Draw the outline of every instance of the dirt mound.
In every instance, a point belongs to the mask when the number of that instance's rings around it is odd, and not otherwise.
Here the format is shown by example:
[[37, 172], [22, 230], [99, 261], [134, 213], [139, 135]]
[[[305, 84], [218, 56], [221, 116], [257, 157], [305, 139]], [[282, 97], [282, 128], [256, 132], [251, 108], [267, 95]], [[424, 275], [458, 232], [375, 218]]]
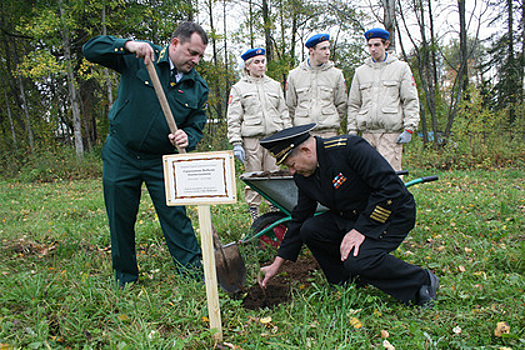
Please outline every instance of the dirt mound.
[[280, 273], [271, 280], [268, 284], [266, 290], [261, 289], [257, 283], [247, 290], [247, 294], [242, 303], [246, 309], [254, 310], [258, 310], [262, 308], [272, 308], [282, 303], [290, 301], [290, 290], [292, 283], [296, 283], [301, 288], [308, 287], [311, 283], [309, 280], [313, 271], [320, 269], [317, 262], [312, 256], [306, 256], [298, 259], [295, 263], [287, 261], [281, 268]]

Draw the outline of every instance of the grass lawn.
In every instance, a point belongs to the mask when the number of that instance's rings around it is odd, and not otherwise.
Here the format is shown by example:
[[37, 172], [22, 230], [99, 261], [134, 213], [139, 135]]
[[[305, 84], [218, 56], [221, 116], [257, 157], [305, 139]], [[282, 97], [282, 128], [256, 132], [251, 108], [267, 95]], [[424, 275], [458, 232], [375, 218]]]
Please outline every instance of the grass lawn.
[[[407, 261], [433, 270], [440, 278], [439, 300], [433, 311], [406, 307], [373, 288], [362, 289], [329, 287], [321, 273], [316, 273], [309, 288], [292, 284], [292, 302], [275, 308], [256, 311], [244, 309], [240, 302], [219, 291], [224, 341], [215, 345], [209, 330], [204, 284], [176, 276], [152, 204], [145, 189], [136, 228], [136, 240], [141, 279], [131, 290], [119, 291], [115, 288], [110, 259], [109, 236], [100, 180], [67, 181], [52, 183], [28, 183], [0, 182], [0, 349], [212, 349], [216, 345], [224, 349], [387, 349], [387, 344], [382, 336], [388, 332], [387, 341], [396, 349], [525, 349], [525, 191], [524, 172], [516, 170], [496, 171], [462, 171], [440, 172], [440, 181], [411, 187], [418, 203], [418, 219], [416, 227], [395, 254]], [[235, 205], [213, 206], [213, 220], [224, 244], [250, 231], [247, 206], [241, 202]], [[256, 244], [241, 247], [248, 269], [248, 285], [253, 284], [260, 264], [272, 258], [276, 251], [260, 249]], [[497, 337], [494, 332], [499, 322], [505, 322], [511, 331]], [[188, 211], [198, 232], [197, 208], [189, 206]]]

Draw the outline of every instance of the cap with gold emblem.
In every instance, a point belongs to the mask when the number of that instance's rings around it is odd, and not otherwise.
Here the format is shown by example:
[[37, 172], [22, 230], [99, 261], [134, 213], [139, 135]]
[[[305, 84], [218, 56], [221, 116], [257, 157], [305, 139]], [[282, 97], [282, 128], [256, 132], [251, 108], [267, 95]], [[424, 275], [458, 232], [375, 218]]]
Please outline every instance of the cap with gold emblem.
[[372, 39], [373, 38], [377, 38], [387, 40], [389, 40], [390, 33], [384, 29], [380, 28], [374, 28], [365, 32], [364, 37], [365, 35], [366, 40]]
[[313, 47], [319, 43], [325, 41], [329, 41], [330, 39], [330, 35], [328, 34], [316, 34], [311, 37], [306, 41], [305, 45], [307, 48], [311, 48]]
[[284, 129], [273, 135], [259, 141], [264, 148], [268, 149], [271, 155], [276, 158], [276, 165], [282, 164], [294, 149], [310, 137], [310, 131], [314, 129], [316, 125], [314, 122], [310, 124], [302, 125]]
[[241, 55], [241, 58], [245, 61], [255, 56], [261, 55], [265, 55], [265, 49], [261, 48], [253, 48], [255, 49], [250, 49]]

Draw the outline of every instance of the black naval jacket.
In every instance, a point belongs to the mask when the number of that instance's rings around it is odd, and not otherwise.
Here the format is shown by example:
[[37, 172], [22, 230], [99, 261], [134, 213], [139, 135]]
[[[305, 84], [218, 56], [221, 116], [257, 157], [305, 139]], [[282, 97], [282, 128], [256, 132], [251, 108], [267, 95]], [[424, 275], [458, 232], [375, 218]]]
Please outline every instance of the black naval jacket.
[[327, 139], [317, 138], [317, 147], [318, 167], [313, 175], [305, 177], [296, 173], [293, 178], [299, 189], [298, 201], [292, 213], [292, 219], [277, 255], [287, 260], [296, 260], [303, 243], [299, 235], [301, 227], [305, 220], [313, 216], [319, 202], [340, 217], [347, 233], [354, 228], [368, 238], [380, 239], [387, 234], [392, 221], [396, 222], [396, 227], [412, 228], [415, 220], [415, 203], [412, 195], [387, 161], [366, 141], [360, 137], [351, 135], [344, 135]]

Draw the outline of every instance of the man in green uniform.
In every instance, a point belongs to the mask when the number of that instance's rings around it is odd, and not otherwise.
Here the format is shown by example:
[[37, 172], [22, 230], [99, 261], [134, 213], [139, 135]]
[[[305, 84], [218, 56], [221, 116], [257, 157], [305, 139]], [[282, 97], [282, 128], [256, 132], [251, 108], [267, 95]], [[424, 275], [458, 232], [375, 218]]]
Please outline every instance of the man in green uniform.
[[[168, 46], [161, 47], [148, 42], [117, 38], [110, 36], [100, 36], [93, 38], [84, 45], [83, 52], [86, 59], [117, 71], [121, 76], [117, 99], [109, 112], [110, 125], [108, 137], [102, 151], [104, 196], [110, 226], [113, 267], [118, 284], [121, 289], [128, 283], [139, 280], [135, 248], [135, 224], [140, 200], [142, 183], [145, 183], [152, 199], [171, 255], [179, 272], [187, 272], [193, 269], [201, 270], [200, 249], [190, 220], [187, 216], [185, 207], [180, 206], [170, 207], [166, 206], [162, 155], [176, 153], [176, 145], [189, 151], [193, 150], [202, 137], [202, 130], [206, 122], [205, 107], [209, 90], [207, 84], [194, 69], [203, 55], [208, 42], [207, 33], [197, 24], [185, 21], [175, 30]], [[171, 135], [145, 64], [153, 62], [179, 130]]]

